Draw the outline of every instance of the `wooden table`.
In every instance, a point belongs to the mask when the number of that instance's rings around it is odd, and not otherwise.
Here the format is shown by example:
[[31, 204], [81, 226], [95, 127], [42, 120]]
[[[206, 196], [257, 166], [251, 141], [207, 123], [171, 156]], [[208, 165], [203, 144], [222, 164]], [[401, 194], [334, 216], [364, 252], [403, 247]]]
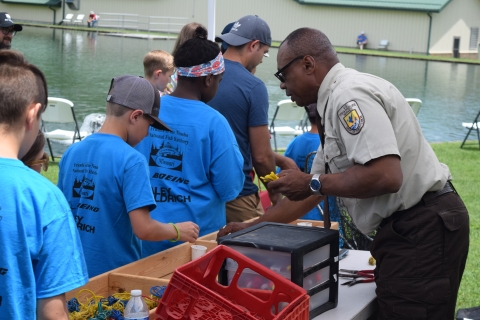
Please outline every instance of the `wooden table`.
[[[336, 319], [341, 320], [345, 320], [349, 319], [356, 320], [363, 320], [367, 319], [374, 314], [377, 309], [375, 290], [376, 286], [374, 282], [370, 283], [359, 283], [351, 287], [340, 285], [349, 280], [345, 278], [340, 278], [338, 303], [337, 307], [326, 312], [312, 319], [315, 320], [332, 320]], [[350, 250], [348, 254], [344, 259], [340, 260], [339, 269], [362, 270], [372, 270], [374, 267], [368, 264], [368, 260], [371, 255], [369, 251]]]

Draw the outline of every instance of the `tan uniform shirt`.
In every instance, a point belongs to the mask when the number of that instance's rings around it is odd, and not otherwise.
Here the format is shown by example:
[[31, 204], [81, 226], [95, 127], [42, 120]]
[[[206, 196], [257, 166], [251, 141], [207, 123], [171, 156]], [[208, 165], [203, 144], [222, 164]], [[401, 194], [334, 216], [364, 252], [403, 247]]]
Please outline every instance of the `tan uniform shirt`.
[[368, 233], [376, 229], [383, 219], [400, 210], [408, 209], [418, 203], [426, 192], [440, 190], [451, 177], [448, 167], [439, 161], [423, 135], [416, 117], [411, 108], [397, 88], [386, 80], [348, 68], [338, 63], [329, 72], [319, 88], [317, 107], [325, 129], [325, 142], [324, 151], [320, 145], [312, 167], [312, 173], [324, 173], [325, 161], [328, 162], [331, 173], [344, 172], [355, 164], [364, 164], [373, 159], [388, 155], [398, 155], [401, 160], [401, 167], [403, 174], [403, 184], [398, 192], [367, 199], [340, 198], [340, 202], [351, 216], [360, 231]]

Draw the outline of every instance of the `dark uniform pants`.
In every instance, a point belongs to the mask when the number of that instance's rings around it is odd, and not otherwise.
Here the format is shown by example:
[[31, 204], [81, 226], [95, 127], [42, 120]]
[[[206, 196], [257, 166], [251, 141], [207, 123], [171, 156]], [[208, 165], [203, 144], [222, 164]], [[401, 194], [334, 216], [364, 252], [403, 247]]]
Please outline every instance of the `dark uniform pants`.
[[455, 192], [444, 193], [440, 195], [434, 192], [428, 192], [417, 205], [407, 210], [397, 212], [382, 222], [380, 231], [376, 235], [371, 247], [371, 252], [376, 261], [375, 277], [377, 287], [376, 291], [379, 308], [378, 319], [454, 319], [457, 294], [467, 258], [469, 243], [469, 218], [467, 210], [459, 195]]

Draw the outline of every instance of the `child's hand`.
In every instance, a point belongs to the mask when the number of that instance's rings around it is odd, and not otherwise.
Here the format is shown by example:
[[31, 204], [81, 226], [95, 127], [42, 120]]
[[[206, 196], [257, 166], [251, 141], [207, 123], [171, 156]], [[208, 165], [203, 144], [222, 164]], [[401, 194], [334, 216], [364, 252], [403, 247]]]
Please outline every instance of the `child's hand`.
[[177, 228], [179, 229], [180, 235], [180, 241], [187, 241], [191, 243], [195, 242], [198, 237], [199, 231], [199, 226], [196, 224], [192, 222], [184, 222], [180, 223], [176, 223]]

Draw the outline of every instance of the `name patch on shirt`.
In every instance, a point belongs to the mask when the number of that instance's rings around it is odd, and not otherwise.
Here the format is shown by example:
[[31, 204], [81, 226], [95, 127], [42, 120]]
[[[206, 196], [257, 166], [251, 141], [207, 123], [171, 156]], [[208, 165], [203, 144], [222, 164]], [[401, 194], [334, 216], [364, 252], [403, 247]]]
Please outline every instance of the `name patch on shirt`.
[[362, 129], [364, 125], [365, 121], [363, 114], [355, 100], [353, 100], [348, 102], [344, 105], [338, 110], [337, 114], [342, 124], [348, 133], [355, 135], [359, 133]]

